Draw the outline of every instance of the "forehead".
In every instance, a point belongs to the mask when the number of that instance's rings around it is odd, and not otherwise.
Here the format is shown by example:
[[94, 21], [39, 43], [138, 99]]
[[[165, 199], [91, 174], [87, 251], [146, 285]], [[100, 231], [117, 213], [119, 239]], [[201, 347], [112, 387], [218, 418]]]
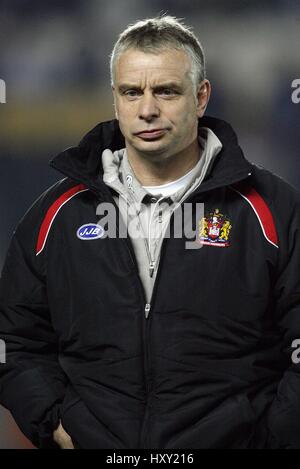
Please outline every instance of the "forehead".
[[182, 80], [186, 78], [191, 69], [191, 60], [185, 51], [173, 49], [171, 50], [167, 49], [158, 53], [147, 53], [134, 49], [130, 49], [121, 54], [116, 62], [115, 71], [115, 79], [119, 82], [128, 79], [142, 79], [147, 77]]

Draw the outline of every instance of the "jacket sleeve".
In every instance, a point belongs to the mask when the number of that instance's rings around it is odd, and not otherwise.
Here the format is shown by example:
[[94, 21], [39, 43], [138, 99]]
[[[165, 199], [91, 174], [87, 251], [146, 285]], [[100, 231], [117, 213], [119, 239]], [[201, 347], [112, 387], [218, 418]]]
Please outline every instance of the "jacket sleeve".
[[281, 252], [277, 275], [274, 287], [275, 305], [274, 316], [282, 337], [281, 350], [287, 365], [277, 389], [277, 393], [268, 412], [267, 423], [269, 433], [268, 446], [272, 448], [287, 448], [300, 449], [300, 363], [296, 360], [297, 352], [294, 347], [300, 337], [300, 206], [299, 193], [293, 190], [293, 198], [282, 196], [280, 202], [282, 217], [278, 228], [282, 234], [279, 248]]
[[10, 411], [21, 430], [36, 447], [43, 448], [58, 448], [52, 439], [53, 430], [59, 425], [60, 408], [65, 392], [67, 380], [59, 364], [58, 357], [58, 345], [57, 338], [51, 323], [51, 318], [48, 306], [45, 274], [39, 265], [35, 255], [36, 228], [39, 224], [35, 214], [41, 208], [39, 203], [23, 219], [13, 236], [7, 255], [0, 282], [0, 338], [6, 349], [5, 363], [0, 363], [0, 403]]

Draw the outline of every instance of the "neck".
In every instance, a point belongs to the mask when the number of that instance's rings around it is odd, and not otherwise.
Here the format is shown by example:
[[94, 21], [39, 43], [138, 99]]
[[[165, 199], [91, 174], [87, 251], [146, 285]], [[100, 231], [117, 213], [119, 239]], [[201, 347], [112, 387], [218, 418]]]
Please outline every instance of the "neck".
[[178, 153], [164, 159], [157, 161], [152, 161], [149, 157], [141, 156], [127, 149], [128, 160], [137, 178], [142, 185], [147, 186], [155, 186], [169, 183], [178, 179], [188, 173], [197, 163], [200, 157], [200, 148], [197, 138], [191, 144], [191, 145]]

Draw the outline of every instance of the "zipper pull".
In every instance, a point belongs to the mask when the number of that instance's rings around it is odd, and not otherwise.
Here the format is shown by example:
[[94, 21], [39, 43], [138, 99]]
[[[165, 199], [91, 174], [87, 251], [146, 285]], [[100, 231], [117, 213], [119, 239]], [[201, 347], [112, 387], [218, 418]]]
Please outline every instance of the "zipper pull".
[[149, 264], [149, 274], [151, 278], [153, 277], [155, 262], [156, 261], [151, 261]]
[[147, 303], [145, 306], [145, 316], [146, 320], [148, 318], [151, 306], [152, 305]]

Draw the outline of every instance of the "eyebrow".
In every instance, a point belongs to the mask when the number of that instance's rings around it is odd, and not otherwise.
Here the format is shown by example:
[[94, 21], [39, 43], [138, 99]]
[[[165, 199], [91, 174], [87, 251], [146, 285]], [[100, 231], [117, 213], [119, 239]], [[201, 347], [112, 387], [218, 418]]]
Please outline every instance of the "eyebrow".
[[[155, 90], [163, 88], [173, 88], [178, 90], [182, 89], [182, 85], [181, 85], [177, 82], [171, 81], [167, 81], [169, 82], [164, 82], [156, 85], [151, 89]], [[118, 88], [118, 89], [120, 92], [124, 91], [128, 89], [140, 89], [140, 86], [137, 85], [132, 83], [122, 83]]]

